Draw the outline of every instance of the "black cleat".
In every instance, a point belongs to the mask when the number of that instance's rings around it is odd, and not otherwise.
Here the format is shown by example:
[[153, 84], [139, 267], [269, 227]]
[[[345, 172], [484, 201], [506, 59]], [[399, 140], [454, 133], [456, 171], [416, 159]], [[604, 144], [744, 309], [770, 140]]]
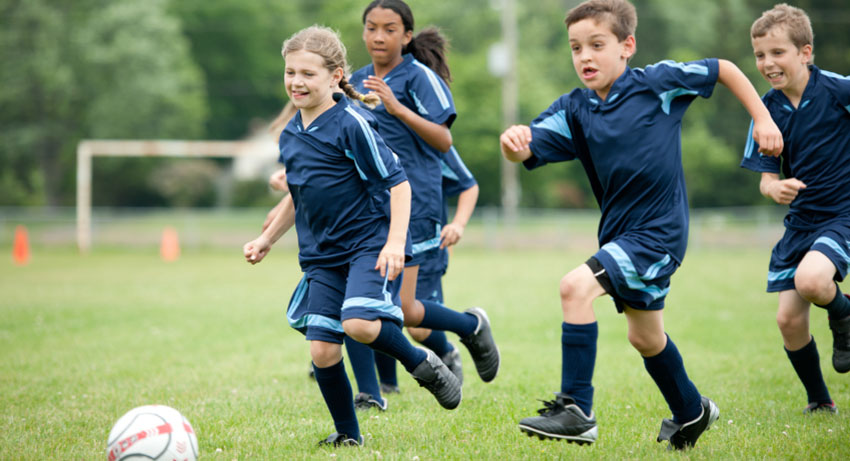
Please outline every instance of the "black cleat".
[[378, 400], [370, 394], [360, 392], [355, 396], [354, 403], [355, 410], [367, 410], [372, 408], [376, 408], [381, 411], [386, 411], [388, 404], [387, 400], [382, 397]]
[[829, 320], [829, 326], [832, 331], [833, 339], [833, 350], [832, 363], [835, 370], [840, 373], [847, 373], [850, 369], [850, 316], [847, 316], [842, 319], [833, 320], [831, 317]]
[[822, 413], [837, 414], [838, 410], [834, 402], [824, 403], [811, 402], [807, 406], [803, 411], [803, 414], [808, 415], [816, 413]]
[[387, 383], [380, 383], [380, 389], [382, 394], [396, 394], [400, 393], [400, 389], [398, 385], [391, 384]]
[[663, 419], [660, 432], [657, 441], [669, 440], [670, 443], [668, 449], [684, 450], [693, 447], [701, 434], [711, 426], [719, 417], [719, 410], [715, 403], [708, 398], [703, 396], [701, 399], [702, 411], [699, 417], [687, 423], [681, 425], [673, 422], [671, 419]]
[[519, 428], [529, 436], [537, 435], [540, 440], [548, 439], [561, 440], [582, 445], [593, 443], [597, 439], [598, 429], [593, 412], [588, 418], [570, 396], [562, 393], [556, 393], [556, 399], [552, 401], [543, 401], [545, 407], [538, 410], [539, 416], [525, 418], [520, 421]]
[[474, 315], [478, 318], [479, 322], [474, 332], [460, 340], [468, 349], [473, 360], [478, 373], [481, 379], [485, 382], [490, 382], [495, 378], [498, 372], [500, 364], [500, 354], [493, 338], [489, 320], [484, 310], [478, 307], [473, 307], [464, 312]]
[[325, 439], [320, 441], [318, 444], [320, 446], [331, 446], [335, 447], [344, 446], [362, 446], [364, 442], [364, 439], [362, 435], [359, 436], [359, 440], [356, 440], [352, 437], [346, 434], [334, 432]]
[[463, 374], [462, 363], [460, 355], [458, 349], [452, 345], [453, 349], [440, 358], [450, 371], [456, 376], [458, 380], [461, 385], [463, 384]]
[[453, 409], [457, 407], [461, 401], [462, 397], [462, 390], [460, 384], [455, 376], [436, 355], [432, 350], [426, 350], [427, 355], [425, 360], [416, 367], [411, 374], [420, 386], [424, 387], [435, 396], [440, 405], [447, 409]]

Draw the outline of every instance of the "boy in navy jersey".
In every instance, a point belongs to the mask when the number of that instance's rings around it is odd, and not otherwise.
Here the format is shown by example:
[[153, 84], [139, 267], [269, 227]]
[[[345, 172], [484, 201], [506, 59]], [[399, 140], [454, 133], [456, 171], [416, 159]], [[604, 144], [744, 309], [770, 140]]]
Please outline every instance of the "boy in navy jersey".
[[258, 238], [245, 244], [243, 250], [246, 260], [253, 264], [260, 262], [274, 244], [294, 223], [298, 235], [299, 261], [305, 274], [292, 296], [287, 314], [290, 325], [304, 333], [308, 341], [317, 383], [333, 419], [336, 431], [319, 443], [330, 445], [361, 445], [363, 441], [355, 413], [351, 388], [342, 360], [341, 344], [346, 335], [400, 361], [419, 383], [433, 393], [441, 405], [450, 409], [457, 407], [461, 399], [460, 383], [435, 354], [413, 347], [403, 335], [399, 293], [405, 258], [410, 255], [407, 228], [410, 211], [410, 188], [402, 167], [374, 128], [374, 120], [369, 112], [350, 104], [346, 96], [373, 104], [378, 100], [358, 93], [346, 80], [345, 48], [331, 29], [314, 26], [298, 32], [284, 43], [282, 53], [285, 60], [285, 85], [288, 96], [298, 110], [281, 135], [279, 145], [290, 194], [283, 199], [277, 215]]
[[782, 205], [790, 205], [785, 221], [786, 233], [773, 249], [769, 266], [767, 292], [779, 292], [777, 322], [783, 338], [785, 351], [806, 391], [808, 404], [803, 413], [837, 411], [823, 378], [816, 343], [809, 330], [810, 302], [826, 310], [833, 336], [833, 367], [840, 373], [850, 372], [850, 300], [842, 294], [836, 282], [845, 279], [850, 261], [850, 78], [821, 70], [813, 65], [813, 34], [809, 18], [803, 10], [781, 3], [763, 14], [751, 27], [751, 37], [758, 70], [773, 88], [762, 97], [773, 119], [781, 129], [785, 144], [780, 158], [759, 155], [753, 140], [749, 139], [741, 166], [761, 173], [760, 192]]
[[680, 132], [683, 113], [696, 96], [709, 97], [718, 81], [730, 88], [756, 121], [753, 133], [765, 152], [775, 155], [781, 150], [781, 135], [751, 84], [737, 67], [728, 61], [713, 59], [684, 63], [664, 61], [643, 69], [632, 69], [626, 64], [636, 49], [634, 34], [637, 22], [635, 8], [625, 0], [589, 0], [569, 11], [566, 20], [574, 67], [587, 89], [577, 89], [560, 97], [529, 126], [510, 126], [499, 138], [504, 156], [531, 169], [550, 163], [578, 159], [584, 167], [601, 210], [598, 238], [601, 249], [586, 262], [565, 275], [559, 283], [563, 316], [561, 343], [562, 357], [561, 388], [554, 401], [546, 402], [539, 416], [522, 419], [519, 429], [542, 438], [563, 439], [585, 445], [596, 441], [598, 430], [592, 409], [593, 377], [598, 329], [591, 301], [605, 293], [613, 297], [618, 312], [624, 313], [628, 323], [628, 339], [642, 357], [647, 370], [667, 402], [674, 418], [663, 419], [658, 441], [669, 440], [671, 449], [690, 448], [720, 413], [715, 403], [700, 394], [688, 377], [681, 357], [673, 341], [665, 334], [662, 311], [672, 275], [683, 260], [688, 232], [688, 204], [682, 167]]

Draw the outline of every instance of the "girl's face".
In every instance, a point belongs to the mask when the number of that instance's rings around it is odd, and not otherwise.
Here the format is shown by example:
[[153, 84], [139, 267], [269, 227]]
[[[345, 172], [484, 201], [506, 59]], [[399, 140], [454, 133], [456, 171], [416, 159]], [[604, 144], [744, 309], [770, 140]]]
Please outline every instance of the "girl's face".
[[591, 19], [584, 19], [569, 26], [568, 33], [574, 67], [579, 77], [586, 87], [595, 91], [602, 99], [606, 98], [614, 82], [624, 72], [628, 60], [635, 52], [635, 40], [632, 35], [620, 42], [607, 24]]
[[757, 67], [762, 76], [767, 80], [774, 89], [792, 93], [801, 96], [809, 80], [808, 62], [811, 60], [812, 48], [809, 44], [799, 49], [792, 43], [786, 31], [780, 27], [769, 31], [765, 36], [752, 39], [752, 43]]
[[375, 7], [366, 15], [363, 34], [363, 40], [374, 64], [380, 66], [386, 66], [394, 64], [401, 60], [402, 50], [412, 40], [412, 31], [405, 31], [401, 16], [393, 10], [379, 7]]
[[333, 73], [324, 66], [324, 60], [320, 55], [304, 50], [298, 50], [287, 54], [285, 61], [285, 87], [287, 94], [295, 107], [309, 110], [323, 107], [332, 101], [332, 93], [338, 85], [343, 73], [342, 69], [336, 69]]

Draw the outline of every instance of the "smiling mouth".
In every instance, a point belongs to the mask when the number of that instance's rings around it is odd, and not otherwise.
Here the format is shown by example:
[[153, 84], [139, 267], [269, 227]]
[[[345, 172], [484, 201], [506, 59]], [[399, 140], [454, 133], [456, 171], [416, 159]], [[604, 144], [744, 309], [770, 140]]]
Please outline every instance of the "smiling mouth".
[[768, 77], [766, 78], [773, 80], [781, 78], [783, 75], [783, 73], [781, 72], [771, 72], [771, 73], [764, 74]]
[[598, 70], [593, 68], [587, 67], [586, 67], [582, 69], [582, 75], [584, 78], [588, 78], [592, 77], [598, 73]]

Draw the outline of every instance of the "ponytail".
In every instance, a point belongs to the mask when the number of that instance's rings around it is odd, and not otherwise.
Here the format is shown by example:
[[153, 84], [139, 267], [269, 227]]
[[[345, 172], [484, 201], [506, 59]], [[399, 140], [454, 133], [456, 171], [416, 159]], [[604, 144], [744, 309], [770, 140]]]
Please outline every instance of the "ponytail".
[[374, 109], [381, 101], [379, 97], [375, 94], [371, 94], [365, 95], [359, 92], [349, 83], [345, 77], [339, 81], [339, 86], [343, 91], [345, 95], [351, 99], [360, 101], [370, 109]]
[[448, 47], [448, 43], [437, 27], [431, 26], [421, 31], [409, 42], [404, 51], [412, 54], [414, 58], [422, 63], [439, 75], [446, 83], [452, 82], [451, 75], [446, 56], [445, 55]]

